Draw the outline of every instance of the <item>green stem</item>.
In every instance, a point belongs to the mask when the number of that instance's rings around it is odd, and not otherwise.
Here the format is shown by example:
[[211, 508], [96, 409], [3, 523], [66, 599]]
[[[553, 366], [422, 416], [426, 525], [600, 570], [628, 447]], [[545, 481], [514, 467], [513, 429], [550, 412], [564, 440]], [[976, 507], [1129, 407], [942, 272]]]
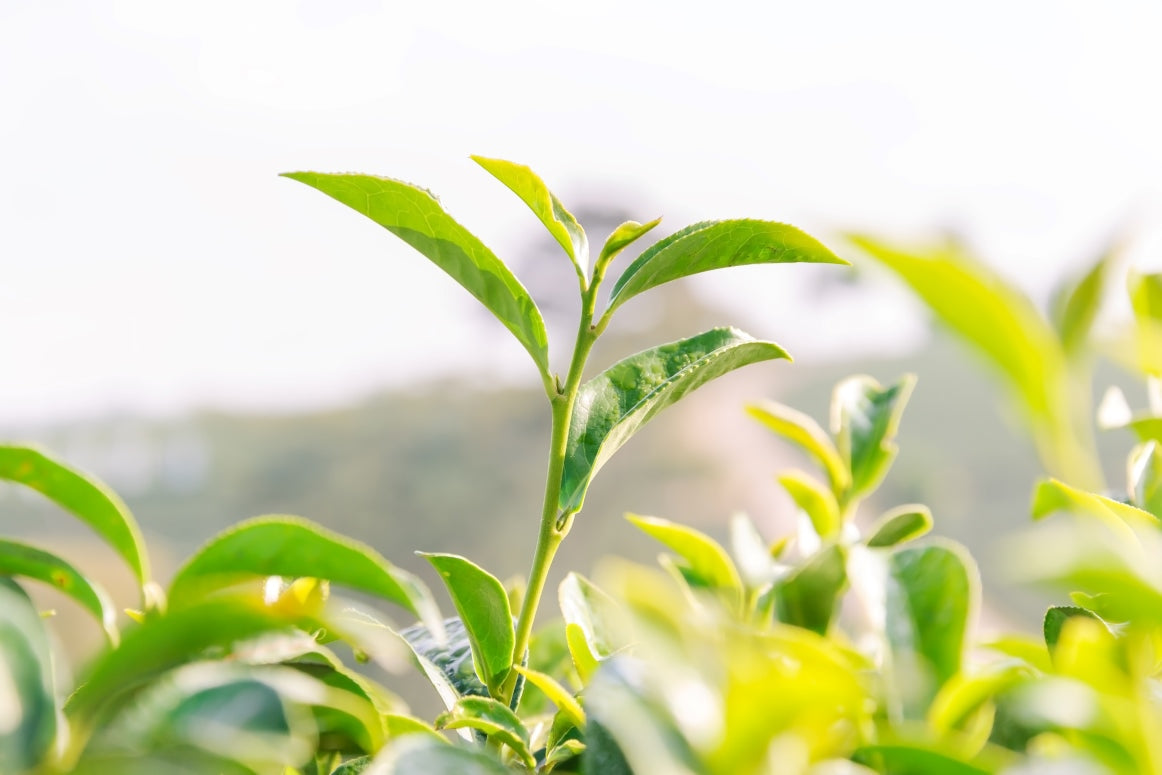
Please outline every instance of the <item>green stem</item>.
[[[558, 505], [573, 411], [587, 359], [599, 334], [592, 324], [597, 293], [603, 274], [595, 272], [593, 281], [583, 294], [581, 319], [578, 329], [573, 356], [565, 384], [551, 393], [552, 429], [549, 460], [539, 534], [525, 593], [515, 630], [514, 662], [521, 662], [529, 645], [536, 614], [553, 559], [560, 544], [569, 530], [575, 513], [559, 512]], [[511, 701], [517, 679], [517, 672], [512, 670], [502, 685], [501, 694], [504, 701]]]

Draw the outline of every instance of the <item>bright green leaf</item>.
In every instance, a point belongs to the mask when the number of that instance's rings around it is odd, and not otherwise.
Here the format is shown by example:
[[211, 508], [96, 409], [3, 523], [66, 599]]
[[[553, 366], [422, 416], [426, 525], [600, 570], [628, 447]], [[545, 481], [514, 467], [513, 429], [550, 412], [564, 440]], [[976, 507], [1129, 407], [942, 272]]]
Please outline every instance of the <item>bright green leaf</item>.
[[465, 558], [455, 555], [421, 553], [437, 570], [445, 583], [463, 622], [472, 647], [473, 661], [477, 674], [495, 696], [514, 663], [515, 636], [512, 616], [507, 595], [501, 582], [489, 573]]
[[623, 628], [620, 623], [624, 615], [618, 603], [611, 597], [583, 576], [574, 572], [568, 574], [559, 587], [558, 599], [561, 612], [567, 626], [575, 627], [587, 645], [588, 652], [598, 660], [607, 659], [626, 645], [620, 634]]
[[532, 684], [542, 691], [557, 708], [578, 728], [583, 728], [585, 724], [585, 714], [575, 697], [564, 687], [552, 677], [542, 672], [515, 665], [513, 667]]
[[603, 268], [627, 247], [659, 224], [661, 217], [644, 224], [634, 221], [628, 221], [621, 224], [614, 230], [606, 241], [601, 251], [598, 261], [597, 266]]
[[1132, 538], [1132, 528], [1158, 525], [1158, 519], [1150, 513], [1107, 497], [1078, 489], [1054, 479], [1040, 481], [1036, 487], [1030, 512], [1035, 521], [1060, 512], [1097, 519], [1124, 537]]
[[733, 595], [736, 601], [741, 594], [742, 586], [738, 572], [725, 549], [707, 535], [692, 528], [655, 517], [627, 514], [626, 518], [644, 532], [664, 544], [679, 555], [683, 566], [707, 587]]
[[1072, 284], [1066, 283], [1056, 290], [1050, 307], [1052, 320], [1066, 354], [1072, 357], [1083, 351], [1090, 331], [1099, 311], [1109, 273], [1121, 256], [1121, 243], [1107, 249], [1081, 278]]
[[777, 480], [790, 496], [800, 510], [807, 515], [817, 535], [824, 539], [833, 538], [839, 534], [841, 527], [841, 520], [839, 506], [833, 493], [821, 485], [805, 473], [794, 470], [787, 470], [777, 475]]
[[1133, 502], [1141, 509], [1150, 513], [1156, 517], [1162, 518], [1162, 453], [1158, 441], [1149, 441], [1134, 450], [1129, 459], [1129, 486]]
[[832, 405], [832, 422], [841, 456], [848, 462], [852, 478], [851, 495], [855, 497], [866, 495], [878, 487], [895, 458], [898, 448], [894, 441], [902, 414], [916, 381], [914, 375], [906, 375], [895, 384], [885, 388], [869, 376], [854, 376], [836, 385]]
[[614, 310], [630, 298], [658, 285], [683, 277], [715, 269], [739, 265], [801, 262], [847, 264], [818, 241], [792, 226], [768, 221], [750, 220], [729, 220], [694, 224], [656, 243], [645, 251], [625, 270], [612, 289], [608, 310]]
[[795, 444], [812, 456], [827, 472], [833, 492], [840, 494], [850, 486], [850, 473], [829, 435], [810, 417], [787, 406], [770, 401], [746, 407], [748, 413], [778, 435]]
[[110, 642], [115, 645], [119, 637], [116, 622], [117, 611], [108, 595], [100, 585], [91, 581], [72, 565], [60, 557], [32, 546], [0, 538], [0, 575], [29, 577], [45, 583], [69, 596], [96, 617]]
[[0, 710], [3, 714], [3, 723], [0, 727], [0, 771], [16, 773], [34, 769], [47, 753], [56, 735], [57, 721], [53, 687], [53, 673], [48, 637], [40, 616], [22, 588], [10, 579], [0, 577], [0, 681]]
[[447, 729], [469, 728], [479, 730], [490, 738], [503, 743], [513, 750], [525, 765], [531, 769], [535, 767], [535, 761], [529, 749], [530, 736], [527, 727], [507, 705], [489, 697], [465, 696], [460, 699], [453, 708], [441, 715], [436, 722], [437, 727]]
[[939, 689], [960, 670], [971, 616], [976, 609], [979, 583], [975, 576], [975, 567], [962, 549], [949, 543], [899, 549], [889, 556], [886, 596], [886, 634], [890, 650], [894, 684], [901, 693], [906, 718], [921, 718]]
[[909, 504], [897, 507], [883, 514], [869, 529], [870, 536], [867, 540], [867, 546], [874, 548], [880, 548], [894, 546], [920, 537], [932, 530], [933, 522], [930, 510], [925, 506], [918, 504]]
[[284, 516], [264, 516], [244, 521], [219, 533], [193, 555], [175, 575], [169, 590], [169, 604], [173, 609], [189, 605], [209, 593], [256, 576], [308, 577], [319, 578], [372, 594], [400, 605], [437, 630], [442, 620], [427, 588], [411, 574], [391, 564], [372, 548], [300, 518]]
[[929, 724], [938, 734], [943, 735], [954, 731], [965, 723], [973, 713], [997, 696], [1033, 675], [1028, 666], [1002, 662], [992, 664], [973, 674], [959, 673], [947, 682], [934, 699], [927, 715]]
[[491, 159], [479, 156], [470, 157], [516, 194], [532, 211], [564, 250], [576, 266], [579, 276], [584, 280], [588, 257], [588, 242], [584, 231], [576, 219], [551, 192], [540, 178], [527, 166], [497, 159]]
[[775, 343], [757, 341], [735, 328], [716, 328], [693, 337], [644, 351], [621, 361], [581, 386], [572, 417], [562, 478], [559, 505], [561, 512], [574, 513], [581, 508], [589, 484], [603, 464], [643, 425], [659, 412], [707, 382], [743, 366], [760, 361], [790, 357]]
[[437, 731], [427, 722], [417, 718], [401, 714], [384, 714], [383, 721], [389, 738], [394, 738], [406, 735], [416, 734], [426, 736], [441, 743], [447, 744], [447, 739]]
[[919, 746], [903, 744], [892, 745], [870, 745], [861, 747], [854, 752], [853, 758], [856, 762], [875, 766], [877, 772], [886, 772], [892, 775], [932, 775], [936, 773], [943, 775], [990, 775], [996, 770], [978, 767], [954, 757], [949, 754]]
[[139, 582], [144, 585], [149, 577], [148, 559], [138, 526], [129, 510], [113, 492], [96, 480], [81, 474], [55, 461], [36, 449], [19, 446], [0, 445], [0, 478], [19, 483], [41, 493], [88, 524], [124, 558]]
[[548, 375], [548, 341], [542, 316], [528, 292], [502, 261], [444, 210], [436, 198], [424, 189], [396, 180], [368, 175], [297, 172], [283, 175], [313, 187], [354, 209], [392, 232], [435, 263], [488, 308], [513, 334], [532, 356], [543, 377]]
[[779, 621], [807, 629], [825, 636], [839, 608], [840, 597], [847, 584], [847, 577], [844, 551], [838, 546], [833, 544], [823, 548], [805, 560], [789, 574], [776, 582], [774, 588], [776, 615]]

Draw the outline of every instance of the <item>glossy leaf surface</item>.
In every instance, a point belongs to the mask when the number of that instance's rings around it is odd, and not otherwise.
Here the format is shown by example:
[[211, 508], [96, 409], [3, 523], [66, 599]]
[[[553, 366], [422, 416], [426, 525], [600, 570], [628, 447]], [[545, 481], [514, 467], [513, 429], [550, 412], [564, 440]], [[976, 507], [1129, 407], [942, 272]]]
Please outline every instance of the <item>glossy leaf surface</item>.
[[1056, 513], [1064, 513], [1096, 519], [1126, 537], [1131, 537], [1131, 527], [1154, 527], [1159, 521], [1150, 513], [1099, 494], [1091, 493], [1073, 487], [1054, 479], [1040, 481], [1035, 490], [1030, 514], [1035, 521]]
[[218, 534], [193, 555], [175, 575], [169, 590], [170, 607], [177, 608], [191, 604], [209, 593], [256, 576], [308, 577], [321, 578], [386, 599], [403, 607], [427, 623], [438, 628], [440, 620], [435, 604], [425, 586], [411, 574], [394, 566], [370, 547], [300, 518], [283, 516], [264, 516], [245, 521]]
[[444, 581], [463, 622], [472, 648], [474, 664], [477, 674], [490, 691], [495, 694], [509, 673], [514, 661], [515, 636], [512, 615], [507, 594], [501, 582], [485, 570], [463, 557], [447, 554], [421, 554], [435, 567]]
[[447, 637], [437, 638], [421, 623], [402, 630], [399, 634], [412, 650], [422, 670], [443, 701], [446, 708], [451, 708], [460, 697], [468, 694], [486, 696], [489, 691], [477, 676], [473, 663], [472, 647], [464, 624], [459, 617], [447, 619], [442, 623]]
[[523, 675], [529, 683], [541, 690], [556, 707], [575, 725], [579, 728], [583, 728], [585, 724], [585, 714], [575, 697], [553, 677], [545, 673], [516, 665], [513, 668]]
[[619, 605], [614, 599], [583, 576], [574, 572], [567, 575], [560, 585], [558, 597], [560, 609], [567, 625], [575, 627], [596, 659], [605, 659], [611, 656], [624, 645], [619, 635], [619, 621], [623, 615]]
[[933, 518], [928, 508], [918, 504], [911, 504], [895, 508], [883, 514], [869, 530], [868, 546], [875, 548], [889, 547], [915, 539], [929, 532], [933, 525]]
[[57, 462], [38, 450], [28, 447], [0, 445], [0, 478], [21, 484], [41, 493], [88, 524], [99, 535], [126, 561], [139, 582], [143, 584], [149, 579], [148, 561], [138, 525], [129, 510], [116, 494], [96, 480], [81, 474]]
[[3, 714], [3, 724], [0, 728], [0, 771], [17, 773], [33, 769], [47, 752], [57, 734], [57, 721], [48, 637], [39, 614], [21, 587], [10, 579], [0, 577], [0, 672], [4, 682], [0, 689], [0, 708]]
[[559, 505], [561, 512], [573, 513], [580, 509], [591, 480], [606, 461], [656, 414], [707, 382], [743, 366], [760, 361], [790, 357], [777, 344], [755, 340], [735, 328], [717, 328], [690, 338], [644, 351], [621, 361], [581, 386], [571, 422], [561, 486]]
[[862, 496], [872, 491], [879, 485], [896, 456], [897, 447], [894, 441], [902, 414], [915, 383], [915, 376], [907, 375], [897, 383], [885, 388], [868, 376], [851, 377], [840, 383], [835, 389], [832, 406], [834, 430], [838, 439], [840, 453], [848, 463], [852, 478], [851, 491], [854, 496]]
[[776, 582], [774, 589], [776, 605], [776, 615], [779, 621], [807, 629], [825, 636], [839, 608], [839, 598], [847, 584], [847, 578], [844, 553], [837, 545], [829, 545], [808, 558], [791, 573]]
[[441, 268], [490, 310], [513, 334], [531, 355], [543, 375], [548, 375], [548, 341], [542, 316], [528, 292], [501, 260], [478, 239], [449, 215], [434, 196], [424, 189], [396, 180], [368, 175], [297, 172], [284, 175], [311, 186], [345, 204], [391, 231]]
[[715, 269], [739, 265], [806, 262], [846, 264], [819, 242], [795, 227], [775, 222], [743, 219], [703, 222], [688, 227], [654, 244], [626, 268], [612, 289], [609, 308], [614, 310], [630, 298], [646, 290], [679, 278]]
[[706, 587], [738, 595], [743, 590], [738, 572], [725, 549], [707, 535], [690, 527], [654, 517], [627, 514], [626, 518], [644, 532], [664, 544], [678, 555], [685, 570], [692, 574]]
[[448, 729], [469, 728], [478, 730], [489, 736], [490, 740], [495, 740], [509, 746], [527, 767], [532, 768], [536, 765], [529, 748], [529, 732], [525, 725], [507, 705], [489, 697], [464, 696], [452, 708], [437, 719], [437, 727]]
[[584, 278], [588, 259], [588, 242], [584, 231], [576, 219], [547, 187], [539, 176], [526, 166], [503, 160], [472, 156], [471, 158], [511, 190], [529, 207], [574, 263], [580, 276]]
[[622, 251], [631, 244], [635, 242], [655, 227], [660, 223], [661, 218], [643, 224], [635, 221], [628, 221], [621, 224], [614, 230], [604, 244], [598, 260], [598, 265], [603, 266], [609, 263]]
[[69, 596], [93, 615], [101, 625], [109, 641], [115, 644], [118, 638], [116, 623], [117, 611], [104, 589], [92, 582], [72, 565], [58, 556], [35, 547], [18, 542], [0, 539], [0, 576], [23, 576], [41, 581]]
[[850, 475], [848, 469], [830, 436], [809, 416], [784, 405], [771, 401], [767, 401], [746, 407], [749, 414], [775, 433], [800, 447], [821, 465], [827, 474], [834, 492], [841, 493], [850, 486]]
[[979, 587], [961, 549], [952, 545], [938, 544], [924, 547], [910, 547], [897, 550], [889, 557], [886, 596], [887, 638], [892, 657], [895, 685], [901, 690], [906, 717], [920, 718], [939, 688], [960, 670], [971, 615], [975, 610]]

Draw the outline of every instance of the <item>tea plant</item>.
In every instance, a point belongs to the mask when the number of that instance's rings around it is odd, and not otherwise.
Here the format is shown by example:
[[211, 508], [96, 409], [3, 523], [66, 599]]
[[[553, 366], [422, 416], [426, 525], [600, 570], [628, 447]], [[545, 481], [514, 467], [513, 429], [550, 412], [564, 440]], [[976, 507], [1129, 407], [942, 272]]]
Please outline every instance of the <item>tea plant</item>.
[[[600, 310], [601, 286], [617, 255], [658, 223], [618, 226], [591, 263], [584, 230], [531, 170], [508, 162], [476, 159], [531, 208], [574, 265], [583, 306], [564, 375], [552, 368], [545, 326], [533, 300], [509, 269], [423, 190], [398, 181], [361, 175], [291, 174], [386, 227], [448, 273], [488, 308], [528, 351], [542, 381], [552, 420], [544, 499], [527, 582], [508, 587], [466, 557], [424, 554], [445, 585], [458, 616], [444, 618], [426, 585], [370, 548], [295, 516], [259, 516], [220, 533], [185, 561], [165, 590], [154, 581], [137, 522], [120, 499], [100, 483], [27, 446], [0, 446], [0, 478], [39, 492], [82, 520], [123, 559], [137, 581], [139, 599], [127, 625], [99, 583], [47, 549], [0, 539], [0, 772], [370, 774], [551, 772], [842, 775], [865, 773], [1148, 773], [1162, 775], [1162, 536], [1157, 525], [1162, 512], [1162, 275], [1130, 275], [1134, 325], [1111, 349], [1147, 379], [1151, 409], [1135, 415], [1118, 392], [1102, 401], [1101, 424], [1135, 432], [1124, 495], [1103, 495], [1089, 431], [1085, 355], [1110, 260], [1103, 259], [1064, 295], [1053, 327], [1027, 300], [958, 251], [920, 256], [862, 237], [859, 245], [902, 275], [956, 331], [987, 353], [1019, 398], [1051, 478], [1035, 487], [1032, 516], [1043, 522], [1012, 545], [1012, 564], [1028, 581], [1071, 592], [1071, 600], [1046, 612], [1037, 638], [1017, 634], [982, 643], [974, 634], [980, 580], [972, 557], [954, 542], [928, 537], [933, 517], [922, 504], [870, 509], [896, 455], [896, 436], [916, 380], [909, 375], [888, 386], [858, 375], [835, 387], [828, 427], [785, 405], [760, 401], [747, 411], [810, 464], [777, 474], [797, 510], [797, 530], [769, 543], [745, 515], [731, 520], [729, 550], [697, 530], [656, 517], [629, 514], [629, 522], [668, 548], [658, 570], [610, 558], [593, 578], [570, 572], [557, 590], [559, 617], [535, 626], [549, 568], [599, 469], [647, 420], [704, 383], [746, 364], [788, 357], [781, 348], [727, 327], [632, 355], [585, 380], [588, 355], [621, 304], [659, 284], [710, 269], [745, 263], [842, 262], [820, 243], [787, 225], [747, 220], [697, 223], [647, 248], [621, 272]], [[101, 624], [107, 644], [73, 685], [57, 668], [47, 626], [22, 585], [42, 581], [71, 597]], [[446, 705], [433, 722], [413, 717], [401, 698], [351, 665], [369, 659], [396, 672], [417, 665]], [[378, 608], [382, 601], [405, 612], [400, 624]]]

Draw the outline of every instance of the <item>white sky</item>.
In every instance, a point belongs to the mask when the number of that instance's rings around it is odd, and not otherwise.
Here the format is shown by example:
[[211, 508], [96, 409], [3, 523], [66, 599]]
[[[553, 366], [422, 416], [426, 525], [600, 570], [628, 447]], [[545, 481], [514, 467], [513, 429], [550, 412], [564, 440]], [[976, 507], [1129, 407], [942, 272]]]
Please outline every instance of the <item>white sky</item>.
[[[450, 211], [503, 256], [538, 226], [523, 206], [466, 157], [475, 152], [530, 164], [561, 196], [619, 188], [659, 209], [671, 230], [702, 218], [751, 216], [790, 221], [823, 237], [851, 226], [903, 237], [955, 225], [1005, 272], [1041, 295], [1050, 279], [1086, 260], [1116, 225], [1138, 223], [1145, 260], [1162, 258], [1162, 58], [1160, 5], [1149, 2], [795, 2], [638, 3], [281, 1], [47, 3], [35, 0], [0, 0], [0, 422], [12, 424], [110, 411], [170, 412], [201, 405], [281, 408], [341, 400], [385, 383], [447, 373], [501, 373], [537, 384], [520, 346], [502, 339], [454, 283], [370, 222], [276, 172], [301, 169], [366, 171], [416, 181], [436, 191]], [[911, 312], [897, 291], [852, 303], [854, 310], [817, 310], [796, 302], [786, 280], [803, 269], [764, 267], [711, 275], [702, 285], [743, 305], [751, 333], [785, 343], [798, 357], [899, 339]]]

